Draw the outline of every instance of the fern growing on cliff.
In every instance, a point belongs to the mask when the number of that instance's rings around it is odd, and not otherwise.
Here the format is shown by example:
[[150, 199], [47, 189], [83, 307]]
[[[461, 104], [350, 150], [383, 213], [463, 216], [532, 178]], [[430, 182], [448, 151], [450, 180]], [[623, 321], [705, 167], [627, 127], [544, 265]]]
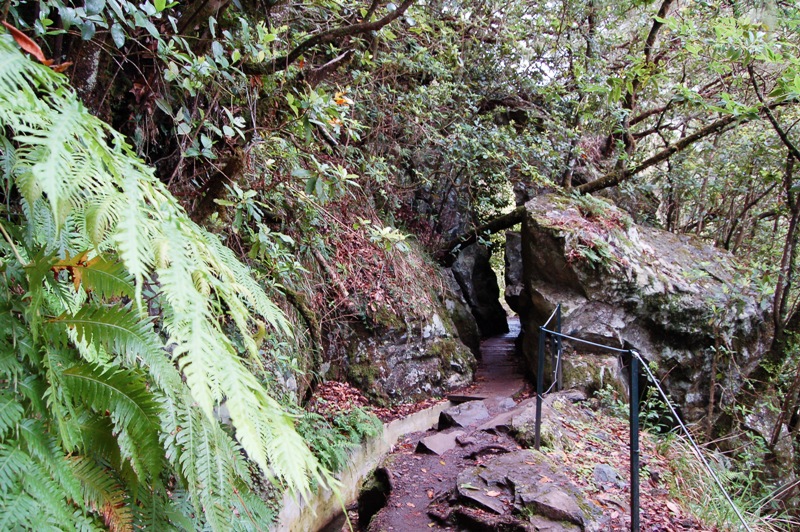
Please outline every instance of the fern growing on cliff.
[[[5, 198], [12, 207], [2, 219], [0, 306], [0, 528], [79, 529], [103, 526], [120, 531], [149, 526], [156, 530], [208, 526], [214, 529], [251, 528], [270, 512], [250, 491], [250, 472], [243, 457], [245, 452], [267, 476], [291, 490], [306, 493], [312, 484], [331, 481], [294, 428], [293, 418], [270, 396], [253, 372], [260, 367], [259, 352], [250, 332], [266, 323], [283, 334], [291, 334], [285, 318], [232, 253], [213, 235], [191, 222], [172, 196], [127, 146], [122, 136], [91, 115], [82, 106], [61, 75], [26, 58], [6, 34], [0, 37], [0, 170], [6, 183]], [[245, 340], [249, 357], [238, 356], [224, 330], [224, 316]], [[231, 416], [231, 432], [217, 421], [214, 410], [224, 402]]]

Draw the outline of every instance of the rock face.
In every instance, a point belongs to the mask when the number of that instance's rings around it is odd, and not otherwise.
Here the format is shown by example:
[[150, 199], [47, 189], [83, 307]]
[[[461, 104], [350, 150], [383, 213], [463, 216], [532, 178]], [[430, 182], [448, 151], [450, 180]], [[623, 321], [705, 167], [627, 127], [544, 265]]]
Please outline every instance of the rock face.
[[467, 302], [459, 285], [450, 269], [443, 269], [442, 273], [448, 293], [445, 296], [444, 304], [461, 340], [472, 352], [476, 357], [480, 357], [480, 333], [477, 322]]
[[[634, 225], [624, 213], [597, 198], [545, 195], [529, 200], [521, 238], [524, 275], [523, 303], [519, 306], [525, 335], [524, 352], [530, 368], [535, 368], [538, 330], [559, 302], [563, 308], [562, 332], [613, 347], [637, 349], [646, 360], [657, 363], [657, 371], [673, 400], [677, 402], [687, 420], [696, 421], [706, 415], [715, 356], [718, 388], [724, 390], [722, 401], [729, 400], [738, 389], [744, 377], [754, 369], [767, 346], [770, 302], [747, 286], [740, 276], [733, 256], [689, 237]], [[607, 381], [623, 387], [626, 380], [621, 373], [622, 362], [615, 356], [593, 363], [565, 356], [565, 386], [580, 385], [592, 389], [600, 379], [590, 369], [601, 366], [607, 374]]]
[[334, 368], [343, 372], [347, 379], [375, 401], [385, 404], [395, 404], [427, 399], [433, 396], [441, 396], [453, 389], [461, 387], [471, 382], [476, 364], [475, 355], [460, 341], [458, 332], [447, 311], [446, 301], [430, 310], [430, 314], [424, 318], [413, 318], [406, 316], [405, 322], [398, 316], [386, 313], [382, 323], [372, 323], [369, 328], [357, 322], [337, 330], [338, 337], [329, 337], [331, 360], [342, 360], [342, 366]]
[[508, 333], [507, 315], [499, 301], [499, 288], [496, 276], [490, 265], [490, 253], [487, 247], [477, 244], [473, 244], [463, 249], [459, 254], [451, 269], [454, 276], [477, 322], [481, 335], [485, 337]]
[[524, 276], [522, 258], [522, 238], [519, 232], [509, 231], [505, 233], [506, 240], [504, 257], [505, 265], [505, 290], [504, 294], [505, 300], [511, 309], [519, 314], [521, 311], [520, 307], [523, 302], [524, 280]]

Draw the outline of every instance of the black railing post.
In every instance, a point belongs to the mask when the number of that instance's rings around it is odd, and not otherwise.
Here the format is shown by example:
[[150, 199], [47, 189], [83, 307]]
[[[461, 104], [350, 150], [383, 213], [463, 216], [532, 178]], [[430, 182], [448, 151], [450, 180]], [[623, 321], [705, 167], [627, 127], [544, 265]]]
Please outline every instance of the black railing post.
[[639, 520], [639, 384], [639, 360], [636, 353], [629, 350], [630, 358], [630, 468], [631, 485], [630, 488], [631, 503], [631, 532], [639, 532], [640, 527]]
[[[559, 303], [556, 309], [556, 331], [558, 334], [555, 338], [557, 358], [561, 356], [562, 344], [562, 339], [560, 335], [562, 331], [561, 328], [561, 304]], [[557, 382], [556, 388], [559, 392], [563, 387], [563, 359], [557, 366], [557, 374], [556, 376]]]
[[536, 417], [535, 428], [535, 437], [534, 446], [537, 451], [540, 447], [540, 435], [541, 425], [542, 405], [543, 381], [545, 346], [545, 336], [544, 327], [539, 327], [539, 334], [537, 384]]

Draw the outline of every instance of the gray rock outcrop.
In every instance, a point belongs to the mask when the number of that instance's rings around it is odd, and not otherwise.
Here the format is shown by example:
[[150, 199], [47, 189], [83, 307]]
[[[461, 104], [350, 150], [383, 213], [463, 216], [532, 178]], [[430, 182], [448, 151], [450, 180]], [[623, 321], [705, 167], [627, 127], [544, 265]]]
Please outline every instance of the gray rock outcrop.
[[373, 323], [369, 329], [357, 323], [339, 329], [337, 338], [330, 340], [329, 357], [345, 361], [342, 368], [348, 380], [376, 402], [384, 404], [395, 404], [441, 396], [454, 389], [465, 386], [472, 381], [476, 360], [472, 352], [460, 341], [458, 332], [443, 304], [430, 310], [430, 314], [423, 318], [406, 316], [404, 322], [397, 316], [385, 312], [382, 323]]
[[492, 269], [490, 262], [490, 252], [488, 248], [479, 244], [473, 244], [461, 250], [451, 270], [477, 322], [481, 335], [485, 337], [508, 333], [507, 315], [499, 301], [500, 292], [496, 275]]
[[504, 274], [505, 278], [505, 286], [504, 297], [506, 302], [513, 311], [517, 313], [521, 312], [520, 306], [523, 302], [524, 276], [522, 258], [522, 238], [519, 232], [509, 231], [505, 233], [506, 240], [504, 254], [505, 270]]
[[[562, 331], [597, 343], [638, 350], [646, 360], [654, 362], [672, 399], [678, 403], [685, 418], [694, 422], [706, 415], [715, 356], [719, 389], [725, 390], [722, 401], [730, 400], [750, 372], [756, 367], [770, 337], [769, 298], [748, 287], [732, 255], [689, 237], [633, 224], [627, 215], [608, 203], [592, 197], [575, 198], [550, 194], [529, 200], [522, 232], [522, 251], [525, 303], [521, 305], [523, 330], [525, 334], [524, 352], [530, 368], [535, 368], [538, 330], [559, 302], [562, 306], [563, 318]], [[569, 367], [575, 360], [565, 356], [565, 386], [580, 385], [591, 388], [590, 382], [602, 381], [591, 370], [595, 367], [605, 367], [608, 382], [624, 387], [626, 380], [621, 373], [622, 362], [614, 356], [599, 364], [578, 363], [579, 368]], [[585, 352], [584, 346], [569, 346]]]

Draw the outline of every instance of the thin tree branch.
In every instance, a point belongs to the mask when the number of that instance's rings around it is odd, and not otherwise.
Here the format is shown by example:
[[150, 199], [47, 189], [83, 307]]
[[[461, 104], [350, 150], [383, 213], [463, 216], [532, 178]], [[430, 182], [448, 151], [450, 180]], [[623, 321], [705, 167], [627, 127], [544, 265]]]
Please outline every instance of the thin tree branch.
[[242, 65], [242, 71], [248, 75], [269, 75], [286, 69], [307, 51], [321, 44], [332, 42], [342, 37], [377, 31], [400, 17], [416, 0], [404, 0], [404, 2], [393, 11], [381, 19], [371, 22], [365, 22], [336, 28], [313, 35], [300, 44], [285, 56], [278, 57], [267, 63], [246, 63]]
[[526, 211], [524, 206], [520, 206], [511, 212], [493, 219], [488, 222], [466, 232], [453, 239], [440, 249], [435, 258], [440, 262], [446, 265], [452, 264], [455, 255], [456, 249], [462, 249], [478, 240], [478, 236], [489, 233], [492, 234], [511, 227], [522, 221]]
[[[755, 117], [745, 117], [731, 115], [720, 119], [671, 145], [645, 160], [635, 167], [628, 169], [616, 170], [598, 179], [582, 185], [576, 189], [581, 193], [590, 193], [616, 185], [647, 169], [668, 159], [673, 155], [685, 149], [694, 143], [706, 137], [720, 132], [728, 126], [737, 122], [741, 124], [751, 121]], [[764, 105], [761, 110], [765, 112], [792, 103], [784, 101]]]
[[[765, 115], [782, 142], [787, 148], [796, 161], [800, 164], [800, 151], [789, 138], [786, 132], [779, 123], [769, 107], [765, 106], [764, 111]], [[756, 96], [761, 104], [765, 104], [764, 98], [758, 85], [753, 67], [751, 62], [747, 68], [751, 82], [753, 86]]]

